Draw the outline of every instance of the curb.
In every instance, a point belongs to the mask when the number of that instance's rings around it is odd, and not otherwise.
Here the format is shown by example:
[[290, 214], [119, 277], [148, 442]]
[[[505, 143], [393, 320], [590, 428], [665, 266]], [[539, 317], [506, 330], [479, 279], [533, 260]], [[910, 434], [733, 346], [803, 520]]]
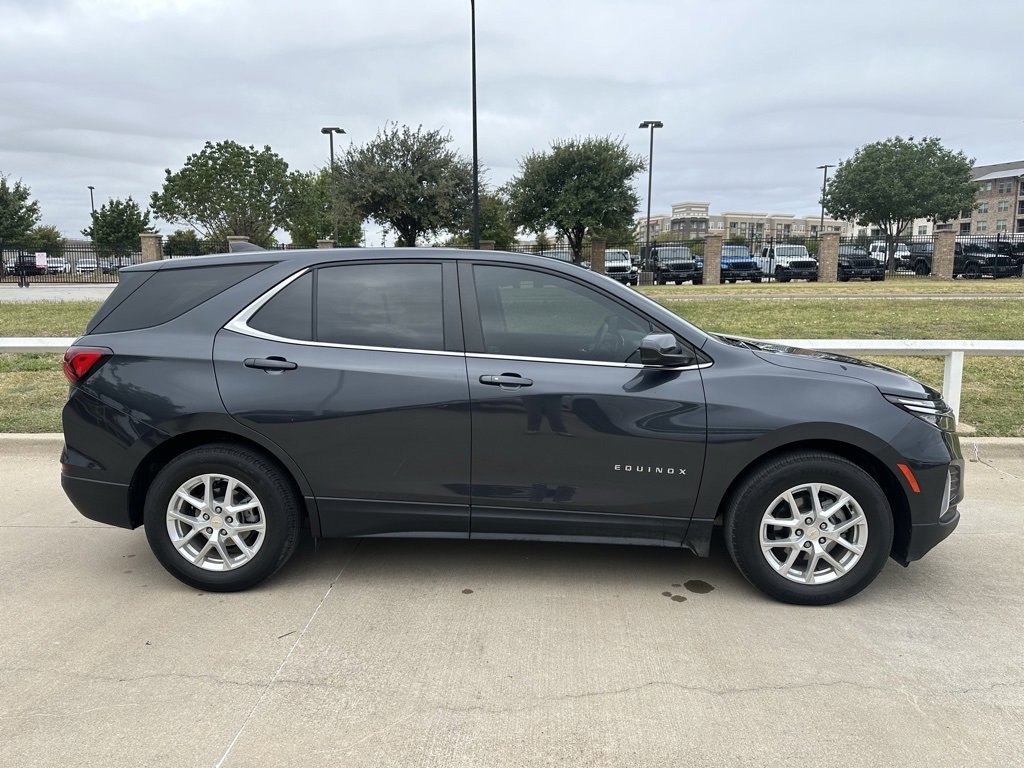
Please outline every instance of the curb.
[[59, 452], [64, 446], [64, 437], [62, 433], [0, 433], [0, 452], [5, 454], [11, 451], [16, 451], [20, 449], [27, 449], [42, 448], [53, 449]]

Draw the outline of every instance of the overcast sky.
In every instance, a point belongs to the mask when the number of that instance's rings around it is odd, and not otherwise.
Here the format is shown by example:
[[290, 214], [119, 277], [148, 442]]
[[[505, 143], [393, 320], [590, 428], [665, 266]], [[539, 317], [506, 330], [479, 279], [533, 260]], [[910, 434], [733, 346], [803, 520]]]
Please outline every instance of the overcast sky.
[[[1024, 3], [1014, 0], [976, 0], [971, 3], [892, 0], [477, 0], [479, 151], [492, 183], [506, 182], [525, 153], [574, 134], [623, 136], [637, 152], [646, 155], [648, 134], [636, 127], [642, 119], [660, 119], [666, 124], [655, 136], [653, 212], [667, 212], [674, 201], [708, 200], [714, 212], [741, 210], [817, 214], [820, 164], [846, 158], [861, 144], [893, 135], [934, 135], [984, 164], [1024, 158], [1024, 61], [1017, 33], [1024, 27]], [[327, 164], [327, 142], [319, 127], [338, 124], [349, 132], [340, 142], [364, 143], [387, 121], [445, 128], [468, 156], [471, 146], [469, 1], [461, 0], [0, 0], [0, 171], [27, 183], [42, 206], [42, 220], [75, 237], [88, 222], [90, 183], [96, 187], [97, 206], [111, 196], [147, 201], [168, 167], [176, 169], [208, 139], [270, 146], [298, 170]], [[646, 175], [636, 178], [642, 207], [646, 198]]]

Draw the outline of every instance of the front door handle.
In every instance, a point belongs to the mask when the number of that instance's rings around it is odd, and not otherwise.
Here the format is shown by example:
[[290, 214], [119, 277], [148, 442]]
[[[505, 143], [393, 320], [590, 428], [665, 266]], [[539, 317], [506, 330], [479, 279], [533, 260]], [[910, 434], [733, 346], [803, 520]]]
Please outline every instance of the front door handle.
[[280, 357], [270, 357], [266, 358], [248, 358], [244, 360], [244, 365], [249, 368], [261, 369], [268, 371], [280, 371], [293, 370], [298, 367], [296, 363]]
[[506, 373], [498, 375], [481, 375], [479, 379], [480, 383], [488, 385], [507, 387], [527, 387], [532, 385], [533, 381], [515, 374]]

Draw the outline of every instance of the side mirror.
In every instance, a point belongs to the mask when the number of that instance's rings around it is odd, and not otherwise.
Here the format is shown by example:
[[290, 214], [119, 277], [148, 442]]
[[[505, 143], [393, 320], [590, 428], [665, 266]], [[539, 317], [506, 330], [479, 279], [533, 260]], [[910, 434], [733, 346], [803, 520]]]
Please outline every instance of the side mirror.
[[696, 364], [696, 360], [693, 354], [682, 350], [675, 336], [671, 334], [649, 334], [641, 340], [639, 349], [641, 362], [644, 366], [663, 367], [678, 367]]

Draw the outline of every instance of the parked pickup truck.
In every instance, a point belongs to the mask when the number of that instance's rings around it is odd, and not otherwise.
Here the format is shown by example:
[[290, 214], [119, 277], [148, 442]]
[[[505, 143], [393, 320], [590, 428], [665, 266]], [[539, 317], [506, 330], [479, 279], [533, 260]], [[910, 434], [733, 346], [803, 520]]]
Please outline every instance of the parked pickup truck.
[[749, 280], [756, 283], [760, 283], [765, 275], [754, 260], [748, 247], [744, 245], [727, 245], [722, 247], [720, 267], [720, 283], [734, 283], [740, 280]]
[[[953, 276], [974, 279], [989, 276], [996, 278], [1019, 276], [1021, 268], [1013, 256], [997, 254], [995, 248], [986, 243], [956, 241], [954, 253]], [[928, 275], [932, 272], [933, 242], [921, 242], [910, 244], [911, 267], [917, 275]]]
[[804, 245], [780, 244], [763, 246], [760, 257], [754, 260], [766, 276], [772, 276], [779, 282], [788, 282], [793, 279], [805, 279], [811, 281], [818, 281], [818, 262], [811, 256]]
[[631, 255], [627, 249], [608, 249], [605, 253], [605, 274], [610, 277], [624, 284], [631, 285], [638, 285], [639, 270], [633, 266]]
[[837, 277], [838, 281], [846, 282], [852, 279], [869, 279], [873, 281], [881, 281], [885, 279], [886, 269], [884, 263], [875, 259], [864, 247], [853, 245], [841, 245], [839, 248]]
[[673, 283], [678, 284], [689, 281], [696, 285], [703, 284], [703, 261], [694, 256], [691, 250], [684, 246], [658, 246], [653, 251], [653, 277], [655, 285]]

